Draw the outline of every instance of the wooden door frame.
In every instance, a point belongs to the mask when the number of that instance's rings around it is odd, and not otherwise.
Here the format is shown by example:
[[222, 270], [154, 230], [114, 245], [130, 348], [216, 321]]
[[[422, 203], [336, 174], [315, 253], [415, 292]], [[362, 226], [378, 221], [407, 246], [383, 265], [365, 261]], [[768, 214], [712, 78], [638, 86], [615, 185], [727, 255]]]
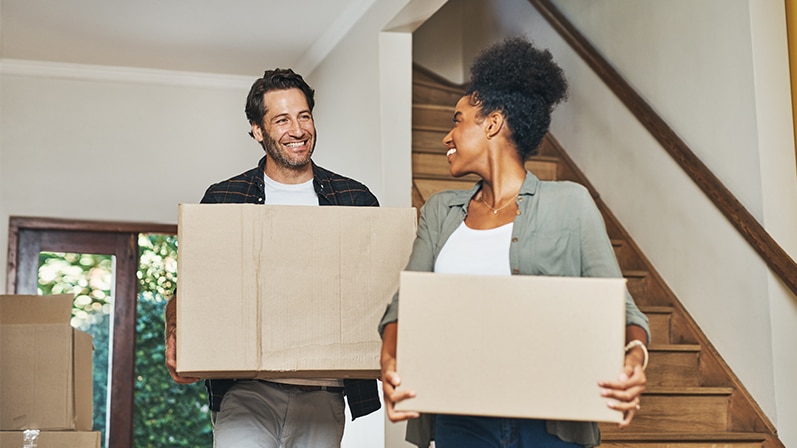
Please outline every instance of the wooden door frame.
[[6, 291], [11, 294], [23, 293], [36, 294], [38, 271], [38, 255], [40, 251], [107, 254], [115, 256], [114, 282], [115, 286], [111, 367], [109, 393], [108, 422], [106, 426], [107, 448], [127, 448], [133, 446], [133, 429], [135, 374], [135, 355], [138, 254], [138, 233], [177, 234], [177, 225], [57, 219], [53, 218], [19, 217], [11, 216], [9, 221], [7, 280]]

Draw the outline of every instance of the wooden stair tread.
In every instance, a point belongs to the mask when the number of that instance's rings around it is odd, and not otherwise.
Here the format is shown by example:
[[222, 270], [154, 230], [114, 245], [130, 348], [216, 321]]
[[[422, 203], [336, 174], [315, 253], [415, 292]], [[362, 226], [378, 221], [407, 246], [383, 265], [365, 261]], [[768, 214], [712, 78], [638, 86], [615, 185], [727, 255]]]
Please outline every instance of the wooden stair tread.
[[435, 89], [452, 93], [457, 93], [464, 96], [464, 89], [456, 87], [444, 85], [435, 82], [422, 79], [417, 79], [413, 78], [412, 84], [426, 87], [435, 88]]
[[412, 107], [415, 109], [422, 109], [440, 111], [447, 111], [453, 113], [455, 109], [455, 105], [444, 105], [429, 103], [413, 103]]
[[670, 314], [674, 312], [674, 308], [670, 306], [643, 305], [638, 307], [643, 313], [648, 314]]
[[688, 387], [648, 387], [643, 393], [643, 395], [651, 396], [654, 395], [685, 395], [706, 396], [729, 395], [733, 393], [734, 389], [731, 387], [703, 386]]
[[451, 130], [452, 126], [444, 127], [440, 126], [422, 125], [416, 124], [412, 126], [412, 130], [439, 132], [447, 133]]
[[766, 440], [767, 434], [763, 433], [745, 432], [705, 432], [695, 433], [665, 432], [624, 432], [622, 430], [602, 433], [601, 442], [632, 440], [671, 441], [675, 441], [688, 442], [686, 441], [701, 442], [711, 441], [718, 442], [735, 442], [744, 441], [753, 442]]
[[649, 351], [654, 352], [697, 352], [701, 351], [701, 346], [698, 344], [668, 344], [652, 343], [649, 348]]

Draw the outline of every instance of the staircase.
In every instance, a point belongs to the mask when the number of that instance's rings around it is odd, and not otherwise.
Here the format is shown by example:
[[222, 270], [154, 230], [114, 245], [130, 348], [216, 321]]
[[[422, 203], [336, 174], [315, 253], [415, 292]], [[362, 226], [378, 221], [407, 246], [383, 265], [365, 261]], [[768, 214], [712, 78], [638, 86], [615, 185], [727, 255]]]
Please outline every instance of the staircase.
[[[526, 167], [542, 180], [568, 180], [580, 183], [589, 189], [604, 217], [609, 235], [629, 289], [641, 310], [649, 317], [652, 336], [647, 389], [641, 399], [641, 407], [630, 427], [621, 430], [610, 424], [601, 424], [602, 448], [722, 448], [783, 447], [774, 427], [639, 249], [553, 136], [549, 134], [543, 141], [539, 154], [526, 163]], [[412, 204], [419, 209], [431, 194], [444, 189], [469, 189], [478, 178], [474, 175], [456, 179], [450, 176], [442, 138], [451, 130], [454, 107], [465, 87], [451, 83], [416, 65], [413, 71], [413, 150], [412, 157], [413, 179]]]

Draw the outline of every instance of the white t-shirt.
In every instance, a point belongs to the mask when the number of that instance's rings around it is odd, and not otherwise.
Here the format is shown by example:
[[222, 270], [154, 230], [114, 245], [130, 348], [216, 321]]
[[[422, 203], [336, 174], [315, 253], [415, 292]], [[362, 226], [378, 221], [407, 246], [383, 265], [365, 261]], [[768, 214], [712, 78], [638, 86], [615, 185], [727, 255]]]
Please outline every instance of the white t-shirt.
[[438, 255], [435, 263], [434, 272], [441, 273], [483, 275], [511, 275], [509, 255], [513, 226], [513, 222], [493, 229], [479, 230], [469, 228], [463, 221], [448, 239]]
[[276, 181], [264, 174], [266, 202], [267, 204], [276, 205], [319, 205], [317, 193], [315, 192], [312, 179], [300, 184], [284, 184]]

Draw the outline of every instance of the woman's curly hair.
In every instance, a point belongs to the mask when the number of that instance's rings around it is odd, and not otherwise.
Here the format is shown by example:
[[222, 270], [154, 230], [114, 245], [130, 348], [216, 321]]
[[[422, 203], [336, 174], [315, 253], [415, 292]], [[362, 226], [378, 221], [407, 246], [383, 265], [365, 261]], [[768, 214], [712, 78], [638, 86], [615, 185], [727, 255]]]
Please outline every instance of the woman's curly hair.
[[536, 154], [539, 146], [550, 125], [553, 108], [567, 97], [567, 83], [563, 71], [556, 63], [548, 50], [540, 50], [523, 37], [512, 37], [486, 48], [475, 58], [471, 67], [471, 83], [466, 93], [470, 98], [470, 103], [480, 108], [480, 116], [484, 117], [495, 111], [501, 112], [505, 118], [518, 152], [523, 161]]

